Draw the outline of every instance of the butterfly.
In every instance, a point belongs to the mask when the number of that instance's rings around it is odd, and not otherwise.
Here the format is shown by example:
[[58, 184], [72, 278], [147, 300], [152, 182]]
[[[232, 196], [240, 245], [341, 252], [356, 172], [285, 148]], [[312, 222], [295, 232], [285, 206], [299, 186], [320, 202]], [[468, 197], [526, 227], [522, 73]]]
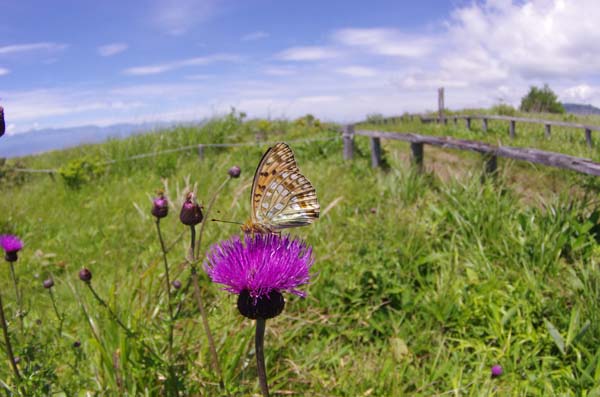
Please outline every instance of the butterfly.
[[315, 189], [306, 177], [300, 173], [291, 148], [285, 143], [278, 143], [266, 151], [261, 160], [254, 175], [251, 194], [251, 217], [241, 228], [246, 233], [277, 233], [282, 229], [307, 225], [319, 218], [320, 208]]

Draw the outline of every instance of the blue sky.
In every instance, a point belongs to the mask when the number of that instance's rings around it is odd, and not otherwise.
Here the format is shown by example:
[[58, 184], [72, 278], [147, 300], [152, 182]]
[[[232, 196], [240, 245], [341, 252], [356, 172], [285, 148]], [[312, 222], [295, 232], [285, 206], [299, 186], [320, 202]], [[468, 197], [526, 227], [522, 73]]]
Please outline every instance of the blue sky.
[[600, 28], [600, 4], [597, 0], [465, 1], [424, 0], [415, 2], [393, 0], [349, 1], [202, 0], [132, 1], [63, 1], [0, 0], [3, 21], [0, 25], [0, 105], [4, 106], [10, 135], [36, 128], [77, 126], [85, 124], [108, 125], [121, 122], [186, 121], [221, 114], [233, 106], [253, 117], [293, 118], [310, 112], [325, 120], [344, 121], [357, 120], [370, 113], [396, 114], [436, 108], [436, 87], [445, 86], [447, 107], [488, 106], [501, 101], [516, 105], [531, 84], [549, 83], [562, 100], [600, 105]]

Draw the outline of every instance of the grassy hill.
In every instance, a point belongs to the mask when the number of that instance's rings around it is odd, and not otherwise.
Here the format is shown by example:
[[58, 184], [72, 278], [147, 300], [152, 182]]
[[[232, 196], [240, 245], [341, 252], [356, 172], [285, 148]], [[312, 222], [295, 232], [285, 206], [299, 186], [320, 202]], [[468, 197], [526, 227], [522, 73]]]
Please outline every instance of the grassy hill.
[[[191, 271], [185, 260], [189, 236], [177, 217], [186, 185], [196, 186], [199, 199], [206, 204], [233, 164], [242, 167], [242, 178], [231, 180], [215, 201], [214, 217], [243, 222], [249, 217], [251, 177], [267, 145], [206, 149], [201, 161], [195, 149], [132, 160], [126, 159], [138, 154], [209, 142], [250, 142], [257, 139], [290, 142], [302, 171], [316, 188], [323, 213], [314, 225], [289, 231], [314, 247], [314, 276], [304, 299], [287, 294], [284, 314], [268, 321], [264, 347], [272, 395], [325, 396], [508, 396], [590, 396], [600, 394], [600, 330], [599, 215], [596, 179], [572, 173], [501, 160], [499, 178], [481, 183], [482, 160], [474, 154], [426, 148], [425, 161], [429, 171], [419, 175], [410, 167], [406, 143], [382, 142], [388, 170], [371, 170], [368, 139], [357, 137], [356, 160], [343, 162], [342, 147], [336, 127], [304, 119], [295, 122], [256, 120], [246, 121], [234, 113], [198, 128], [185, 127], [16, 160], [30, 168], [61, 168], [70, 176], [83, 157], [91, 164], [116, 161], [82, 173], [77, 187], [70, 187], [59, 177], [5, 173], [0, 185], [0, 232], [21, 235], [26, 245], [15, 268], [25, 301], [24, 330], [20, 330], [15, 296], [8, 265], [1, 268], [0, 287], [23, 380], [23, 395], [168, 395], [174, 379], [181, 395], [221, 396], [199, 315], [188, 282]], [[233, 396], [259, 395], [253, 341], [254, 323], [238, 314], [235, 297], [219, 289], [202, 271], [199, 280], [229, 393]], [[169, 325], [162, 258], [148, 199], [163, 187], [174, 204], [161, 226], [169, 247], [170, 276], [185, 285], [173, 294], [180, 308], [174, 332], [175, 360], [170, 371], [165, 362]], [[555, 129], [551, 139], [543, 138], [543, 126], [517, 126], [517, 144], [599, 159], [596, 149], [586, 148], [583, 132]], [[422, 125], [417, 122], [375, 127], [382, 129], [455, 136], [509, 144], [506, 124], [491, 122], [488, 134], [458, 126]], [[208, 222], [202, 250], [241, 231], [237, 225]], [[76, 275], [84, 266], [93, 272], [92, 285], [111, 310], [101, 306]], [[16, 390], [7, 359], [0, 369], [0, 389]], [[58, 317], [42, 281], [52, 275]], [[113, 312], [134, 334], [130, 336], [114, 322]], [[492, 379], [489, 369], [498, 363], [504, 375]], [[309, 143], [296, 140], [333, 138]]]

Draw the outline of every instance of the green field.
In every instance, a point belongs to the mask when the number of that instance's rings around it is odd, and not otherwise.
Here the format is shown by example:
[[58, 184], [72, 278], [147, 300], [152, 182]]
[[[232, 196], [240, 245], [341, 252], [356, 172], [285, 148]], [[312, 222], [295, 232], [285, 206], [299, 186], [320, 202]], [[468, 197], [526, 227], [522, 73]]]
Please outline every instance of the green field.
[[[216, 200], [211, 217], [244, 222], [250, 214], [250, 186], [255, 168], [268, 145], [207, 149], [201, 161], [195, 149], [128, 161], [133, 155], [206, 142], [292, 141], [324, 137], [330, 140], [291, 143], [301, 170], [315, 186], [321, 205], [321, 217], [314, 225], [289, 230], [314, 247], [314, 276], [304, 299], [287, 294], [284, 313], [266, 323], [265, 352], [272, 396], [600, 396], [600, 230], [597, 179], [570, 172], [501, 160], [497, 177], [481, 182], [482, 160], [476, 154], [425, 148], [426, 173], [419, 174], [411, 168], [407, 143], [383, 141], [386, 169], [370, 169], [369, 138], [356, 137], [355, 160], [343, 162], [338, 127], [305, 119], [294, 121], [243, 120], [236, 112], [200, 127], [187, 127], [9, 161], [33, 168], [61, 168], [72, 182], [37, 174], [18, 174], [4, 168], [0, 182], [0, 234], [15, 233], [26, 242], [16, 267], [26, 312], [23, 331], [16, 316], [17, 303], [8, 265], [1, 267], [0, 287], [22, 380], [21, 395], [86, 396], [223, 396], [211, 364], [205, 332], [188, 283], [191, 271], [185, 260], [190, 236], [177, 217], [186, 185], [196, 186], [199, 199], [206, 205], [232, 165], [240, 165], [242, 177], [230, 180]], [[259, 396], [255, 362], [253, 322], [238, 314], [235, 297], [219, 289], [201, 270], [200, 283], [228, 392], [231, 396]], [[517, 140], [509, 142], [507, 122], [490, 122], [489, 134], [459, 127], [414, 123], [368, 127], [383, 130], [443, 135], [556, 151], [600, 160], [597, 149], [587, 149], [582, 131], [555, 128], [551, 139], [544, 138], [543, 126], [517, 125]], [[169, 320], [161, 251], [150, 209], [152, 196], [163, 187], [174, 206], [160, 224], [168, 244], [171, 275], [185, 286], [173, 294], [180, 309], [174, 323], [174, 360], [167, 362]], [[237, 225], [207, 222], [201, 254], [212, 244], [242, 232]], [[19, 395], [6, 355], [0, 366], [0, 389], [6, 396]], [[93, 271], [92, 285], [111, 311], [101, 306], [77, 275], [82, 266]], [[55, 281], [53, 292], [63, 323], [61, 328], [49, 294], [41, 283], [51, 275]], [[92, 165], [115, 159], [115, 164], [94, 168], [76, 162], [83, 158]], [[503, 376], [491, 378], [491, 366], [503, 366]], [[113, 312], [135, 335], [130, 335], [114, 321]]]

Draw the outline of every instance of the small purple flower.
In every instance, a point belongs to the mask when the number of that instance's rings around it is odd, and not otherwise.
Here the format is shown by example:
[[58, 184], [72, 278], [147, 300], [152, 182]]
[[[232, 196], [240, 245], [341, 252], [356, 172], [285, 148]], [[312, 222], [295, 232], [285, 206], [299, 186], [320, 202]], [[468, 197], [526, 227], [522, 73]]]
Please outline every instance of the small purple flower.
[[11, 235], [0, 235], [0, 246], [5, 252], [5, 259], [10, 262], [15, 262], [18, 258], [17, 253], [23, 248], [23, 244], [21, 240], [17, 236]]
[[44, 288], [49, 289], [50, 289], [54, 286], [54, 282], [52, 278], [51, 277], [43, 281], [43, 284]]
[[[312, 248], [300, 240], [291, 238], [287, 236], [282, 237], [272, 234], [256, 234], [254, 235], [245, 235], [243, 241], [237, 235], [231, 239], [212, 246], [205, 264], [205, 270], [214, 283], [224, 284], [225, 290], [238, 295], [238, 307], [242, 314], [250, 318], [262, 317], [267, 318], [273, 317], [281, 312], [284, 302], [280, 292], [287, 292], [304, 297], [305, 293], [296, 288], [310, 282], [309, 270], [314, 262], [312, 254]], [[260, 306], [261, 301], [268, 301], [279, 306], [262, 312]], [[244, 312], [242, 306], [249, 310], [253, 313]]]
[[493, 365], [491, 369], [491, 374], [492, 378], [495, 378], [501, 376], [503, 372], [503, 369], [501, 365]]

